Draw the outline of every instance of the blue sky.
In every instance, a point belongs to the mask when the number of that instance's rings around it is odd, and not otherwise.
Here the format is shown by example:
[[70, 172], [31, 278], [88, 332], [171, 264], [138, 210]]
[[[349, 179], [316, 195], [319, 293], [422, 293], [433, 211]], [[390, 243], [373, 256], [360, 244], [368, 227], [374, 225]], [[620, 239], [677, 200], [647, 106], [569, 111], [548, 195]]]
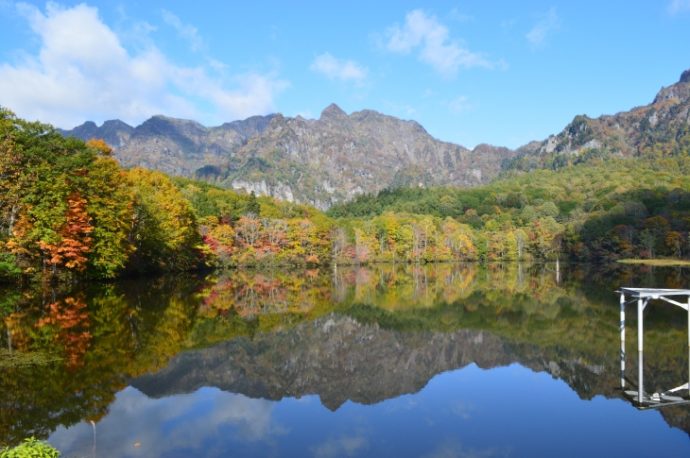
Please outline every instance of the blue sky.
[[660, 88], [676, 82], [681, 72], [690, 66], [690, 0], [587, 1], [569, 2], [542, 1], [330, 2], [241, 2], [169, 1], [19, 2], [0, 0], [0, 103], [24, 117], [70, 128], [88, 119], [99, 122], [117, 117], [135, 125], [155, 114], [192, 118], [210, 126], [256, 114], [275, 112], [314, 118], [332, 101], [348, 112], [369, 109], [420, 122], [434, 137], [471, 147], [481, 142], [512, 147], [559, 132], [577, 113], [597, 117], [649, 103]]

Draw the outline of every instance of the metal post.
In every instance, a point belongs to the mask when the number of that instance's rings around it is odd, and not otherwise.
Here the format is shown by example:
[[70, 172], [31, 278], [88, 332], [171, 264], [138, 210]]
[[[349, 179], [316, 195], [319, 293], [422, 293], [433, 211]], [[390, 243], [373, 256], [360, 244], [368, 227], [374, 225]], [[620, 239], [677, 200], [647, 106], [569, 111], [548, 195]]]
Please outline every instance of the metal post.
[[557, 257], [556, 264], [556, 283], [559, 284], [560, 284], [560, 265], [559, 260]]
[[620, 373], [621, 389], [625, 389], [625, 296], [623, 292], [621, 292], [620, 297], [620, 338], [621, 342], [620, 365]]
[[638, 403], [641, 404], [642, 402], [644, 390], [643, 373], [643, 314], [644, 306], [643, 299], [639, 297], [637, 306], [638, 332]]

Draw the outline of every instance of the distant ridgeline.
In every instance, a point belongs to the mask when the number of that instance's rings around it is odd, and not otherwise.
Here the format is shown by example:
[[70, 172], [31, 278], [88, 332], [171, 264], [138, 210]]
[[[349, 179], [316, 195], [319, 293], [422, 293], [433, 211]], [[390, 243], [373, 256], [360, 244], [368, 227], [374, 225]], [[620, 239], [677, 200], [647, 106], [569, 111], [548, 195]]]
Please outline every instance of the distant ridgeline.
[[[8, 110], [0, 110], [0, 279], [5, 281], [33, 277], [71, 280], [79, 277], [112, 278], [124, 273], [251, 265], [321, 265], [332, 263], [482, 261], [570, 259], [604, 261], [625, 257], [690, 257], [690, 177], [688, 106], [690, 98], [690, 76], [685, 72], [680, 82], [662, 90], [652, 105], [598, 120], [578, 118], [560, 135], [523, 147], [510, 166], [516, 169], [548, 167], [557, 170], [504, 171], [501, 178], [475, 188], [441, 187], [399, 187], [359, 196], [324, 213], [311, 206], [226, 189], [207, 183], [139, 168], [123, 169], [114, 157], [111, 147], [102, 140], [85, 141], [65, 136], [50, 126], [21, 120]], [[333, 105], [317, 120], [302, 126], [337, 131], [342, 123], [364, 130], [367, 118], [383, 124], [401, 122], [369, 111], [348, 116]], [[247, 145], [260, 141], [255, 132], [267, 132], [279, 116], [262, 123], [259, 118], [232, 128], [249, 138]], [[267, 172], [295, 170], [286, 162], [277, 169], [256, 156], [255, 160]], [[406, 122], [405, 129], [428, 136], [418, 124]], [[447, 165], [460, 168], [470, 152], [457, 150], [460, 162]], [[447, 146], [435, 145], [434, 156]], [[362, 139], [374, 138], [364, 131]]]
[[433, 138], [417, 123], [367, 110], [347, 114], [333, 103], [322, 111], [319, 119], [292, 118], [280, 114], [257, 116], [209, 128], [191, 120], [155, 116], [134, 128], [118, 120], [107, 121], [101, 126], [88, 122], [62, 134], [83, 139], [102, 138], [114, 149], [114, 155], [124, 167], [139, 166], [162, 171], [169, 174], [201, 179], [223, 187], [238, 189], [314, 206], [323, 210], [336, 203], [345, 201], [360, 193], [375, 193], [385, 188], [406, 185], [449, 185], [468, 186], [486, 183], [499, 174], [502, 162], [513, 157], [516, 153], [506, 148], [481, 145], [472, 150]]

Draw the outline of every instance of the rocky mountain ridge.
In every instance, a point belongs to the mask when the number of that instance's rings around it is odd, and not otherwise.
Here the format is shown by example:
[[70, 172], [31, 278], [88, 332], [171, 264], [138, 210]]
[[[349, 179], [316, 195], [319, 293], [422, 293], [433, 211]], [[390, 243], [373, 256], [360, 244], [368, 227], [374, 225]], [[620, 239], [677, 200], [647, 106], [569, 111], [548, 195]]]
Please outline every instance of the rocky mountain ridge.
[[212, 171], [226, 162], [228, 158], [252, 136], [264, 130], [276, 115], [255, 116], [239, 121], [235, 121], [208, 128], [195, 121], [155, 115], [137, 127], [133, 127], [119, 120], [107, 121], [100, 127], [89, 121], [69, 131], [62, 131], [63, 135], [73, 136], [86, 140], [92, 138], [102, 138], [112, 147], [118, 160], [126, 167], [139, 166], [159, 170], [173, 175], [192, 176], [196, 173], [203, 175]]
[[612, 115], [604, 115], [597, 118], [591, 118], [585, 115], [578, 115], [567, 125], [563, 131], [540, 142], [532, 142], [518, 149], [518, 157], [542, 157], [547, 155], [582, 156], [610, 156], [633, 157], [647, 155], [658, 155], [679, 154], [690, 150], [690, 70], [686, 70], [681, 75], [677, 83], [661, 88], [651, 103]]
[[102, 138], [114, 148], [116, 157], [125, 166], [139, 166], [161, 170], [169, 174], [196, 177], [229, 187], [313, 205], [323, 209], [361, 193], [370, 193], [398, 185], [428, 186], [449, 184], [467, 186], [486, 183], [501, 171], [501, 163], [515, 154], [511, 149], [482, 145], [471, 151], [461, 146], [435, 139], [417, 122], [402, 120], [370, 110], [362, 110], [349, 115], [333, 103], [321, 112], [320, 119], [291, 118], [278, 114], [254, 117], [214, 127], [206, 127], [194, 121], [155, 116], [135, 128], [118, 121], [108, 121], [100, 128], [90, 121], [63, 134], [84, 138]]

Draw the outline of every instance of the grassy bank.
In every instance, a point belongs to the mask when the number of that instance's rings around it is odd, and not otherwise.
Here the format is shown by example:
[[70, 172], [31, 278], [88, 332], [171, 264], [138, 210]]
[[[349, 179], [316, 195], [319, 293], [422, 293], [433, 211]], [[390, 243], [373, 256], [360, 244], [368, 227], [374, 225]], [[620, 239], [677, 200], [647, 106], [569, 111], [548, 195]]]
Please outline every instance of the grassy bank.
[[616, 261], [622, 264], [639, 265], [643, 265], [663, 267], [682, 266], [690, 266], [690, 260], [677, 259], [667, 258], [657, 258], [653, 259], [623, 259]]

